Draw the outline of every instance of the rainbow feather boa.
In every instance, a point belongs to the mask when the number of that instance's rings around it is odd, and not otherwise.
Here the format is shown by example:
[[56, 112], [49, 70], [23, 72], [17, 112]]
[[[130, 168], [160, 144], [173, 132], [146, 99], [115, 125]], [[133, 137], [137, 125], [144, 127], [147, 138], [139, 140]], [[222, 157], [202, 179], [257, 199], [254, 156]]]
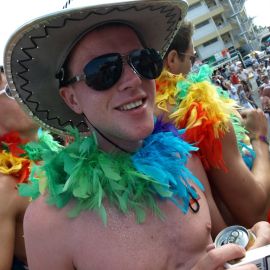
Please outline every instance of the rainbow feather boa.
[[[75, 206], [68, 213], [69, 217], [76, 217], [82, 210], [90, 210], [98, 212], [105, 224], [107, 223], [107, 215], [103, 200], [107, 200], [125, 214], [132, 210], [135, 214], [139, 223], [143, 222], [146, 217], [146, 209], [150, 209], [160, 217], [164, 217], [157, 204], [157, 197], [170, 200], [178, 206], [185, 214], [188, 210], [189, 203], [192, 198], [197, 198], [197, 194], [190, 182], [194, 183], [203, 190], [202, 184], [191, 173], [185, 166], [191, 151], [195, 151], [197, 149], [179, 138], [180, 132], [176, 130], [172, 131], [172, 127], [166, 128], [159, 123], [159, 128], [155, 128], [153, 134], [146, 139], [143, 146], [139, 151], [132, 155], [125, 153], [106, 153], [99, 149], [95, 136], [81, 137], [77, 130], [71, 130], [75, 140], [67, 146], [57, 151], [52, 151], [46, 147], [43, 150], [43, 164], [35, 168], [31, 178], [31, 185], [21, 184], [19, 190], [21, 195], [36, 198], [46, 191], [48, 204], [54, 205], [61, 208], [67, 205], [71, 200], [75, 200]], [[41, 147], [37, 142], [35, 147]]]
[[[30, 172], [34, 162], [38, 162], [41, 158], [41, 149], [36, 149], [30, 146], [36, 143], [33, 143], [21, 138], [18, 132], [12, 131], [0, 137], [0, 173], [8, 175], [12, 175], [16, 180], [16, 184], [28, 183]], [[39, 129], [38, 134], [39, 145], [46, 145], [47, 148], [56, 151], [60, 146], [59, 144], [53, 141], [51, 136], [47, 132], [43, 132]]]
[[156, 101], [157, 107], [165, 113], [169, 113], [169, 117], [178, 129], [186, 128], [183, 138], [190, 143], [196, 144], [199, 149], [198, 154], [206, 170], [212, 167], [226, 170], [222, 154], [222, 145], [221, 140], [224, 135], [229, 129], [229, 123], [232, 123], [236, 133], [239, 149], [244, 156], [247, 151], [243, 151], [243, 143], [247, 137], [245, 129], [241, 125], [240, 118], [237, 109], [239, 108], [235, 102], [229, 98], [226, 92], [212, 84], [210, 79], [212, 74], [211, 68], [204, 64], [200, 69], [198, 73], [190, 73], [186, 79], [181, 76], [174, 75], [164, 70], [161, 75], [156, 81], [157, 87], [157, 94]]
[[20, 138], [19, 133], [17, 132], [10, 132], [0, 137], [0, 173], [13, 176], [16, 180], [17, 183], [27, 183], [30, 171], [31, 160], [28, 158], [23, 146], [27, 141]]

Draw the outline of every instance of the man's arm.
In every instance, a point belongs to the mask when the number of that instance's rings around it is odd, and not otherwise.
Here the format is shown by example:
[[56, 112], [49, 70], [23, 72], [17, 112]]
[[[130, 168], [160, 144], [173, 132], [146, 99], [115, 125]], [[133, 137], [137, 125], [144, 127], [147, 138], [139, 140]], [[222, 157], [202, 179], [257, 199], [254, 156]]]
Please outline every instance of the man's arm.
[[15, 240], [16, 222], [16, 203], [17, 193], [15, 180], [10, 176], [2, 175], [1, 173], [0, 178], [0, 270], [4, 270], [11, 269], [12, 264], [14, 255]]
[[14, 253], [15, 232], [15, 223], [12, 217], [8, 215], [6, 215], [0, 214], [0, 270], [4, 270], [11, 269]]
[[[252, 226], [256, 222], [260, 220], [266, 220], [266, 213], [269, 208], [270, 192], [270, 166], [268, 146], [267, 144], [259, 140], [253, 141], [253, 147], [256, 153], [256, 159], [253, 166], [252, 171], [250, 171], [244, 162], [238, 150], [235, 134], [231, 125], [229, 133], [228, 131], [222, 139], [223, 157], [229, 172], [226, 173], [221, 170], [211, 168], [208, 173], [208, 176], [212, 186], [216, 189], [223, 202], [227, 206], [235, 221], [248, 227]], [[263, 115], [254, 110], [252, 119], [249, 118], [249, 125], [251, 123], [259, 125], [253, 129], [257, 129], [257, 133], [263, 134], [266, 125], [265, 124], [266, 119]], [[261, 130], [258, 126], [264, 126]]]

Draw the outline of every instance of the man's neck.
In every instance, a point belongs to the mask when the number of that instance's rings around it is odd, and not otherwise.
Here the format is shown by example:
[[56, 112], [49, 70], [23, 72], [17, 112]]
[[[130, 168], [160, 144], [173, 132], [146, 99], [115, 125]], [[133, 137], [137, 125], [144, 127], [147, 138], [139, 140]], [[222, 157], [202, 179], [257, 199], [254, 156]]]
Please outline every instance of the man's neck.
[[143, 144], [143, 140], [136, 141], [132, 142], [133, 141], [127, 141], [121, 140], [121, 143], [117, 142], [116, 138], [108, 138], [104, 137], [97, 132], [95, 132], [97, 138], [98, 144], [101, 149], [106, 152], [115, 152], [132, 153], [136, 152], [142, 145]]

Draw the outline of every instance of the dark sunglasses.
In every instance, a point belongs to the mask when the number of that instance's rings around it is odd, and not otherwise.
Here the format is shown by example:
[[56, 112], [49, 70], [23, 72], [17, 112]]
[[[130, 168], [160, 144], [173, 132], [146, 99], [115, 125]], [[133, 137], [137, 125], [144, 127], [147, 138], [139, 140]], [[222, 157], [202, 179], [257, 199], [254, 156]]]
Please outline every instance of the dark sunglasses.
[[128, 55], [123, 55], [119, 53], [112, 53], [99, 56], [93, 59], [85, 66], [83, 70], [83, 74], [77, 75], [66, 81], [61, 84], [63, 85], [67, 85], [84, 80], [87, 85], [95, 90], [100, 91], [106, 90], [110, 88], [120, 79], [123, 69], [124, 62], [127, 62], [132, 69], [139, 77], [150, 80], [155, 79], [160, 75], [163, 68], [163, 63], [162, 59], [160, 55], [155, 49], [148, 48], [131, 51]]

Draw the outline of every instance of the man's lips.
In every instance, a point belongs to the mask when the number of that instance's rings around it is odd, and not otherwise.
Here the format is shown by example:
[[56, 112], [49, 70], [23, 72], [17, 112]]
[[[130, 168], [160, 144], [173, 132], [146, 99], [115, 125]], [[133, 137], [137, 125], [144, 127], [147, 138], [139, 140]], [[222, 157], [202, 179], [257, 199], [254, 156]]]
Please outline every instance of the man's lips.
[[128, 111], [136, 109], [144, 105], [146, 101], [146, 98], [141, 98], [130, 102], [128, 102], [122, 105], [117, 107], [116, 109], [122, 111]]

